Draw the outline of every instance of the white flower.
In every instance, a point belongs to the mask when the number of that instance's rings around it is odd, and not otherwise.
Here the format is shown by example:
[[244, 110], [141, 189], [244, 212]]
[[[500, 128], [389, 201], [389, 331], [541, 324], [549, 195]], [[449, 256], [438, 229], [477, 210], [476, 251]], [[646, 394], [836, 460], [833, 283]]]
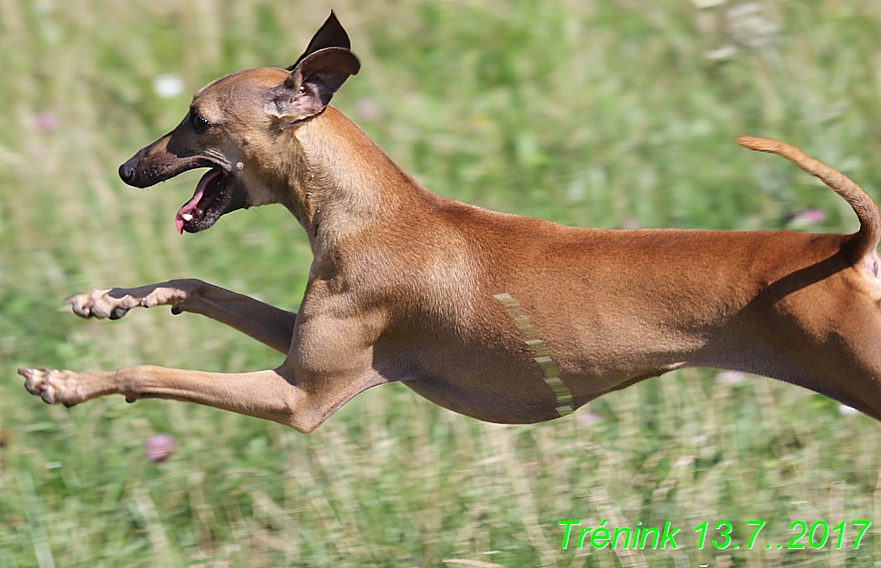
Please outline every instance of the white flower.
[[178, 96], [183, 92], [184, 86], [183, 80], [173, 74], [163, 74], [156, 77], [153, 82], [154, 91], [160, 98], [170, 98]]
[[735, 384], [743, 381], [747, 378], [746, 374], [738, 371], [725, 371], [718, 374], [715, 381], [717, 384], [726, 385]]
[[841, 404], [839, 406], [839, 410], [840, 414], [844, 416], [855, 415], [861, 412], [849, 406]]

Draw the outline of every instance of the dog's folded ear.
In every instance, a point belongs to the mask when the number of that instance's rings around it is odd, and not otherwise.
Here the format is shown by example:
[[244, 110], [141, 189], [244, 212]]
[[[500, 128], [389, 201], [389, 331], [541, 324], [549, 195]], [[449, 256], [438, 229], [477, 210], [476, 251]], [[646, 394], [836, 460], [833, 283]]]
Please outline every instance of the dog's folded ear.
[[351, 47], [350, 40], [346, 32], [336, 17], [334, 12], [332, 11], [323, 25], [315, 34], [304, 52], [293, 65], [287, 67], [287, 71], [292, 71], [309, 55], [321, 49], [332, 47], [339, 47], [349, 50]]
[[333, 95], [351, 75], [357, 74], [360, 69], [360, 63], [356, 56], [346, 49], [338, 47], [321, 49], [306, 56], [291, 72], [284, 82], [271, 90], [271, 97], [266, 109], [269, 114], [288, 121], [292, 124], [298, 122], [322, 112], [329, 103]]
[[312, 39], [306, 51], [292, 67], [288, 68], [291, 72], [284, 82], [271, 90], [271, 97], [266, 106], [267, 113], [293, 124], [322, 112], [329, 103], [333, 95], [351, 75], [357, 74], [360, 69], [360, 63], [357, 57], [349, 50], [350, 44], [348, 37], [332, 11], [330, 17]]

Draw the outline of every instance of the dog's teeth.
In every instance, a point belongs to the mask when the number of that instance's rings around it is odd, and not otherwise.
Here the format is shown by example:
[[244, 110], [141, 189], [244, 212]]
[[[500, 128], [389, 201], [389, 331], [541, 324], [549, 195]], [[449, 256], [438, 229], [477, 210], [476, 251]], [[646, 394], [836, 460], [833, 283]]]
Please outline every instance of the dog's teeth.
[[182, 214], [181, 217], [183, 220], [188, 222], [192, 220], [193, 219], [193, 215], [188, 213], [184, 213], [186, 214]]

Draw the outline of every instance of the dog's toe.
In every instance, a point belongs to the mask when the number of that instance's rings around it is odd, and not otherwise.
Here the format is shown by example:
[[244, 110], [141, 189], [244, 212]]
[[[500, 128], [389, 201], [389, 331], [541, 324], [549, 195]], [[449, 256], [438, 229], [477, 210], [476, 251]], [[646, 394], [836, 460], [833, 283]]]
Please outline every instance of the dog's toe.
[[25, 379], [25, 388], [31, 395], [39, 396], [45, 400], [47, 389], [48, 391], [48, 386], [44, 380], [47, 372], [47, 369], [19, 369], [18, 374], [22, 375]]
[[91, 317], [91, 301], [87, 299], [84, 295], [79, 295], [75, 296], [72, 296], [64, 300], [63, 304], [71, 306], [71, 308], [74, 314], [86, 318]]
[[33, 395], [39, 395], [41, 391], [39, 384], [34, 381], [34, 375], [37, 371], [33, 369], [18, 369], [17, 372], [20, 375], [25, 378], [24, 386], [29, 393]]

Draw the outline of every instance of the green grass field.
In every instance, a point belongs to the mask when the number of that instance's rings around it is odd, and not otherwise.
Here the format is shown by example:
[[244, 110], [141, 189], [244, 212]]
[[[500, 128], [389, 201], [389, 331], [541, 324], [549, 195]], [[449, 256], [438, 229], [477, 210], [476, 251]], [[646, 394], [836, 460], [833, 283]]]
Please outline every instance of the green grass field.
[[[171, 317], [166, 309], [139, 311], [118, 322], [80, 320], [60, 309], [63, 298], [96, 287], [131, 286], [191, 275], [292, 310], [297, 309], [311, 258], [304, 233], [285, 210], [269, 207], [233, 213], [205, 234], [177, 236], [174, 211], [192, 195], [198, 172], [143, 192], [123, 185], [115, 170], [130, 154], [179, 123], [194, 90], [223, 73], [254, 66], [289, 66], [333, 7], [348, 30], [364, 68], [334, 98], [334, 104], [360, 123], [396, 161], [433, 191], [486, 207], [583, 226], [851, 231], [857, 221], [845, 202], [781, 158], [750, 153], [732, 142], [742, 133], [783, 138], [846, 173], [881, 198], [881, 3], [865, 1], [579, 0], [308, 2], [196, 0], [0, 0], [0, 567], [539, 566], [872, 566], [881, 552], [881, 527], [870, 526], [855, 550], [856, 521], [881, 519], [881, 426], [817, 394], [754, 376], [735, 382], [703, 369], [677, 372], [601, 398], [567, 418], [528, 427], [484, 424], [433, 406], [398, 384], [364, 392], [308, 437], [271, 423], [177, 402], [100, 399], [69, 410], [45, 405], [26, 393], [15, 370], [19, 365], [94, 370], [144, 363], [227, 372], [274, 368], [282, 356], [226, 328], [193, 315]], [[566, 519], [580, 519], [583, 527], [679, 527], [675, 549], [561, 548]], [[146, 440], [160, 433], [176, 437], [178, 451], [164, 463], [152, 463], [143, 453]], [[789, 528], [799, 520], [814, 530], [814, 540]], [[730, 546], [720, 532], [714, 526], [724, 520], [732, 525]], [[754, 520], [767, 523], [748, 550]], [[709, 531], [702, 549], [695, 528], [706, 521]], [[156, 87], [183, 82], [180, 94]], [[815, 208], [826, 217], [798, 215]]]

